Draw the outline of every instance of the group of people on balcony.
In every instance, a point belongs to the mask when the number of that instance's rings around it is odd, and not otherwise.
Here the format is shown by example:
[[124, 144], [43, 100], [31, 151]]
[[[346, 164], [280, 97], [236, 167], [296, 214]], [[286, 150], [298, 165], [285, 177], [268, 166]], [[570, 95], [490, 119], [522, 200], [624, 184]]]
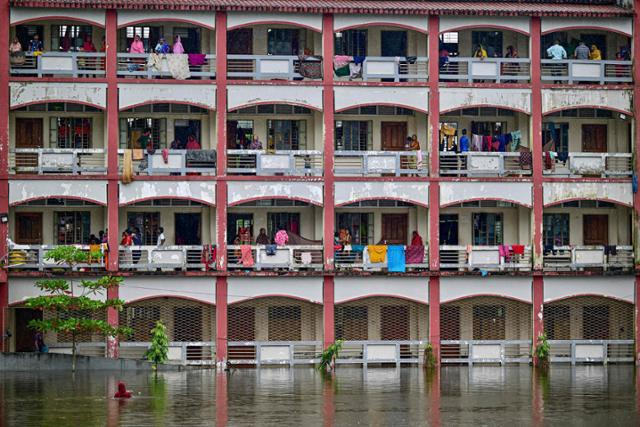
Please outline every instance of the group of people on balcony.
[[456, 129], [444, 123], [440, 126], [440, 151], [462, 153], [471, 151], [476, 152], [528, 152], [529, 149], [521, 145], [522, 137], [521, 131], [517, 130], [507, 133], [481, 134], [472, 134], [470, 139], [466, 128], [462, 129], [460, 139]]
[[[158, 40], [154, 48], [149, 53], [146, 64], [138, 62], [133, 58], [127, 66], [129, 72], [139, 71], [146, 68], [155, 72], [160, 72], [164, 69], [162, 61], [166, 61], [166, 68], [174, 79], [183, 80], [191, 77], [190, 70], [190, 66], [198, 67], [204, 65], [207, 55], [198, 53], [187, 53], [181, 41], [180, 35], [176, 35], [174, 39], [174, 43], [170, 46], [162, 35]], [[127, 51], [132, 54], [147, 54], [146, 49], [143, 41], [139, 34], [135, 34]]]

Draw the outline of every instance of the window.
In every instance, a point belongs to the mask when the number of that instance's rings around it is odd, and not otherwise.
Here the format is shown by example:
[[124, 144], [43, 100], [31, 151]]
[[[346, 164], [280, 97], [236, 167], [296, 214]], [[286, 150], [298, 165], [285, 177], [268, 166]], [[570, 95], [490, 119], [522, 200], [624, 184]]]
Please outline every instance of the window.
[[470, 56], [475, 52], [477, 46], [481, 44], [487, 52], [488, 57], [503, 57], [503, 35], [501, 31], [472, 31], [472, 44]]
[[367, 30], [362, 30], [354, 29], [352, 30], [347, 30], [342, 32], [336, 33], [335, 40], [335, 55], [360, 56], [367, 56]]
[[278, 29], [270, 28], [267, 30], [268, 40], [267, 53], [270, 55], [297, 55], [300, 53], [299, 48], [299, 41], [300, 31], [297, 29]]
[[373, 213], [336, 213], [336, 232], [342, 229], [348, 229], [352, 237], [352, 244], [360, 244], [364, 245], [373, 243]]
[[[121, 33], [120, 41], [125, 43], [125, 46], [120, 45], [120, 51], [126, 51], [129, 47], [134, 38], [135, 35], [139, 35], [144, 45], [145, 51], [148, 51], [153, 48], [160, 37], [160, 27], [140, 26], [129, 26], [122, 30], [124, 34]], [[168, 44], [172, 42], [171, 40], [167, 40]]]
[[92, 118], [86, 118], [50, 117], [50, 147], [65, 148], [83, 148], [81, 149], [91, 148], [92, 144]]
[[335, 121], [335, 150], [358, 151], [372, 150], [372, 136], [371, 138], [372, 125], [371, 121]]
[[129, 212], [127, 215], [127, 228], [132, 231], [140, 231], [141, 240], [143, 245], [155, 245], [157, 242], [158, 230], [160, 222], [160, 214], [157, 212]]
[[80, 211], [78, 212], [55, 212], [56, 226], [56, 241], [58, 245], [81, 244], [86, 244], [89, 242], [90, 232], [90, 213], [86, 211]]
[[276, 150], [302, 150], [306, 149], [306, 121], [302, 120], [267, 120], [268, 134], [268, 148], [272, 148]]
[[449, 52], [449, 56], [458, 56], [459, 52], [459, 32], [446, 32], [440, 35], [440, 44], [439, 48], [440, 50], [444, 49]]
[[300, 213], [294, 213], [282, 212], [274, 213], [272, 212], [267, 214], [268, 224], [268, 228], [267, 232], [270, 238], [273, 238], [278, 230], [284, 230], [290, 233], [300, 235]]
[[166, 119], [136, 118], [125, 118], [120, 120], [120, 144], [121, 148], [147, 148], [145, 147], [139, 147], [138, 142], [143, 133], [145, 128], [151, 128], [151, 138], [155, 149], [164, 148], [166, 147]]
[[569, 214], [543, 214], [543, 244], [546, 246], [565, 246], [569, 245]]
[[[196, 27], [173, 27], [173, 36], [180, 36], [182, 44], [184, 48], [186, 53], [201, 53], [201, 35], [200, 28]], [[168, 44], [173, 42], [173, 40], [167, 40]]]
[[503, 213], [475, 213], [472, 215], [473, 221], [473, 245], [486, 245], [490, 246], [503, 244]]
[[21, 44], [23, 49], [23, 50], [27, 51], [29, 47], [29, 43], [33, 38], [33, 36], [37, 34], [45, 47], [45, 49], [47, 45], [45, 44], [43, 26], [41, 25], [18, 25], [16, 28], [16, 36]]
[[253, 141], [254, 136], [253, 121], [249, 120], [229, 120], [227, 123], [227, 138], [228, 140], [227, 149], [236, 149], [247, 148], [249, 144]]
[[546, 123], [543, 125], [542, 138], [542, 142], [544, 146], [552, 140], [555, 142], [555, 151], [560, 152], [568, 152], [569, 142], [568, 138], [569, 130], [569, 123]]
[[[58, 50], [64, 52], [73, 51], [77, 51], [83, 46], [85, 37], [92, 37], [92, 26], [64, 25], [53, 25], [51, 28], [51, 50], [54, 51]], [[96, 43], [93, 39], [94, 46], [98, 49], [101, 47], [96, 45]]]

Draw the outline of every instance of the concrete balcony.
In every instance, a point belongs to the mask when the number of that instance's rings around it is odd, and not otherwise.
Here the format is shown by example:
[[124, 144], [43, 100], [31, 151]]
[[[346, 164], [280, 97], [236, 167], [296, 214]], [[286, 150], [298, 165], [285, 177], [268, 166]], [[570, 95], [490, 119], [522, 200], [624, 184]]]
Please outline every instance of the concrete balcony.
[[587, 268], [600, 268], [606, 271], [616, 270], [621, 271], [628, 271], [634, 269], [634, 255], [632, 246], [618, 245], [605, 246], [599, 245], [580, 245], [576, 246], [554, 246], [546, 249], [543, 258], [545, 271], [577, 271]]
[[561, 83], [572, 84], [576, 83], [603, 84], [627, 84], [633, 82], [632, 71], [632, 61], [604, 60], [560, 60], [545, 59], [541, 60], [542, 74], [541, 78], [544, 83]]
[[554, 176], [599, 176], [604, 178], [609, 177], [627, 177], [633, 175], [633, 155], [630, 153], [593, 153], [569, 152], [566, 161], [560, 163], [556, 160], [551, 169], [545, 168], [544, 174]]
[[472, 176], [514, 176], [531, 175], [532, 171], [532, 165], [524, 160], [520, 153], [516, 152], [465, 152], [461, 153], [449, 152], [440, 152], [440, 174], [445, 175]]
[[228, 77], [235, 78], [258, 80], [269, 80], [273, 79], [286, 80], [300, 80], [305, 79], [318, 80], [322, 80], [322, 57], [318, 56], [310, 56], [306, 57], [291, 55], [227, 55]]
[[[153, 154], [149, 154], [144, 150], [142, 158], [135, 158], [132, 154], [131, 166], [134, 174], [154, 176], [169, 175], [186, 175], [192, 173], [206, 175], [215, 175], [216, 171], [216, 154], [215, 150], [180, 150], [168, 149], [166, 157], [162, 154], [163, 150], [156, 150]], [[125, 168], [125, 150], [119, 150], [120, 166], [121, 173]]]
[[35, 55], [30, 52], [25, 52], [23, 57], [12, 57], [10, 62], [11, 66], [10, 71], [11, 75], [18, 76], [33, 76], [42, 77], [46, 76], [61, 77], [105, 77], [105, 53], [79, 52], [46, 52], [39, 55]]
[[120, 246], [118, 255], [119, 257], [119, 266], [121, 270], [144, 271], [155, 271], [159, 269], [163, 271], [188, 270], [199, 270], [203, 271], [211, 269], [215, 269], [215, 260], [210, 253], [206, 251], [206, 246], [196, 245], [181, 245], [179, 246], [165, 246], [161, 247], [155, 246]]
[[455, 57], [449, 57], [448, 62], [440, 66], [440, 80], [448, 82], [466, 82], [471, 83], [475, 82], [506, 83], [527, 83], [530, 79], [530, 58], [489, 58]]
[[[117, 73], [119, 77], [128, 77], [155, 78], [164, 77], [162, 78], [172, 77], [172, 66], [170, 66], [173, 54], [162, 54], [158, 55], [154, 54], [118, 53], [117, 57], [118, 65], [118, 69]], [[211, 79], [215, 78], [215, 55], [211, 54], [206, 54], [202, 57], [195, 59], [191, 56], [184, 54], [188, 59], [188, 68], [190, 76], [194, 78], [207, 79]]]
[[41, 175], [48, 174], [69, 174], [78, 175], [101, 174], [106, 173], [106, 154], [105, 150], [101, 148], [91, 149], [70, 149], [48, 148], [14, 148], [10, 149], [9, 162], [9, 169], [10, 173], [32, 173]]
[[[10, 270], [37, 270], [41, 271], [55, 269], [71, 270], [69, 267], [59, 264], [52, 260], [47, 258], [47, 252], [57, 247], [57, 245], [23, 245], [15, 244], [10, 246], [9, 253], [9, 264], [8, 266]], [[79, 264], [74, 267], [72, 271], [85, 271], [97, 269], [101, 270], [105, 268], [104, 257], [99, 257], [95, 259], [90, 257], [88, 262], [84, 264]], [[89, 245], [72, 245], [88, 253], [90, 253], [90, 249]]]
[[362, 66], [362, 72], [361, 77], [351, 78], [351, 80], [357, 80], [368, 81], [380, 79], [391, 80], [395, 82], [426, 82], [428, 79], [428, 57], [381, 57], [367, 57]]
[[268, 245], [251, 245], [251, 262], [249, 262], [249, 257], [243, 255], [242, 249], [243, 245], [229, 245], [227, 250], [228, 264], [229, 269], [238, 269], [258, 271], [263, 271], [284, 270], [291, 271], [306, 270], [321, 271], [323, 267], [323, 249], [321, 245], [295, 245], [277, 246], [273, 254], [269, 254]]
[[427, 152], [406, 151], [335, 151], [335, 164], [334, 169], [336, 175], [359, 176], [371, 176], [375, 175], [388, 174], [396, 176], [428, 176], [428, 156]]
[[520, 254], [515, 253], [514, 249], [507, 249], [506, 256], [504, 252], [506, 246], [508, 248], [512, 245], [490, 246], [472, 246], [440, 245], [440, 265], [442, 269], [455, 269], [461, 271], [467, 271], [482, 270], [503, 272], [508, 271], [530, 271], [532, 266], [531, 255], [531, 246], [524, 246], [524, 251]]
[[309, 150], [276, 150], [273, 152], [269, 152], [262, 150], [227, 150], [227, 171], [232, 174], [248, 174], [262, 176], [276, 175], [293, 176], [323, 176], [323, 154], [321, 151]]

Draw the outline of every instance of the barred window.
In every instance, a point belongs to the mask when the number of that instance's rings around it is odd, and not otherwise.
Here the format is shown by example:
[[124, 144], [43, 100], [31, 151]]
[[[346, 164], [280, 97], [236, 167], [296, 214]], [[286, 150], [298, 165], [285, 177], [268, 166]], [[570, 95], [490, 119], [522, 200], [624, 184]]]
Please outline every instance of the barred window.
[[543, 244], [546, 246], [566, 246], [570, 244], [569, 236], [570, 224], [569, 214], [543, 214]]
[[84, 149], [91, 148], [92, 144], [92, 135], [93, 123], [91, 118], [63, 117], [50, 117], [50, 147], [65, 148], [77, 148]]
[[335, 121], [335, 150], [356, 151], [364, 151], [372, 149], [372, 121]]
[[306, 150], [306, 120], [267, 120], [268, 134], [268, 148], [272, 148], [276, 150]]

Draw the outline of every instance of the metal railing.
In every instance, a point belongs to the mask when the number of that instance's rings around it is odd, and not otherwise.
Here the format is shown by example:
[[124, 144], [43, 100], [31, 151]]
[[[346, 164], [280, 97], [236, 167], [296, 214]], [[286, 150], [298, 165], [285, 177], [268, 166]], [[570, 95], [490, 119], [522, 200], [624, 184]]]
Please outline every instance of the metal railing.
[[389, 79], [395, 82], [410, 81], [427, 81], [428, 77], [428, 57], [367, 57], [362, 66], [362, 80], [365, 81], [376, 79]]
[[204, 252], [204, 246], [196, 245], [186, 245], [182, 246], [119, 246], [119, 269], [126, 270], [145, 271], [168, 270], [168, 271], [193, 269], [204, 270], [207, 266], [205, 262], [209, 264], [209, 268], [215, 269], [215, 260], [205, 259], [207, 255]]
[[[132, 158], [132, 169], [134, 174], [159, 175], [186, 175], [190, 173], [208, 175], [215, 175], [216, 171], [216, 154], [215, 150], [189, 150], [167, 149], [165, 157], [163, 149], [157, 149], [153, 154], [149, 154], [146, 150], [132, 150], [141, 156]], [[124, 149], [119, 149], [119, 169], [122, 174], [124, 166]]]
[[322, 350], [322, 342], [317, 341], [231, 341], [228, 344], [228, 363], [231, 365], [287, 365], [291, 366], [298, 365], [307, 365], [319, 363]]
[[264, 150], [227, 150], [227, 169], [228, 173], [236, 174], [269, 175], [304, 176], [323, 176], [323, 154], [321, 151], [307, 150], [279, 150], [272, 152], [268, 152]]
[[519, 152], [464, 152], [460, 153], [450, 152], [440, 152], [440, 173], [444, 175], [463, 175], [467, 176], [486, 175], [502, 176], [517, 175], [530, 175], [532, 171], [531, 163], [524, 163]]
[[[147, 78], [168, 77], [172, 76], [171, 72], [168, 67], [167, 58], [170, 54], [162, 54], [158, 55], [159, 60], [156, 67], [149, 66], [149, 59], [151, 54], [145, 53], [141, 54], [135, 53], [117, 53], [117, 75], [122, 77], [131, 76], [137, 76]], [[190, 63], [188, 67], [191, 77], [210, 78], [214, 78], [216, 67], [214, 54], [205, 54], [203, 64], [194, 65]]]
[[501, 83], [521, 83], [530, 81], [530, 59], [526, 58], [489, 58], [455, 57], [449, 57], [448, 63], [440, 66], [440, 79], [446, 81], [472, 82], [477, 81]]
[[[30, 270], [61, 269], [70, 269], [65, 265], [57, 264], [54, 260], [47, 258], [47, 252], [61, 245], [28, 245], [14, 244], [9, 247], [8, 266], [11, 269]], [[104, 257], [99, 257], [95, 259], [89, 257], [88, 263], [78, 264], [73, 267], [72, 271], [83, 271], [89, 269], [105, 269]], [[74, 246], [88, 253], [90, 252], [90, 245], [64, 245], [67, 246]]]
[[290, 55], [235, 55], [227, 55], [227, 76], [233, 78], [245, 78], [257, 80], [280, 79], [289, 80], [300, 79], [304, 78], [307, 74], [301, 67], [310, 65], [316, 68], [313, 79], [322, 79], [322, 58], [313, 56], [302, 59], [298, 56]]
[[630, 153], [593, 153], [569, 152], [565, 161], [555, 160], [552, 169], [545, 169], [544, 173], [550, 175], [585, 176], [618, 177], [631, 176], [633, 172], [633, 155]]
[[243, 265], [242, 258], [242, 245], [229, 245], [227, 252], [228, 268], [232, 269], [269, 270], [289, 270], [294, 271], [303, 269], [322, 270], [323, 266], [323, 247], [319, 245], [295, 245], [277, 246], [271, 255], [270, 245], [251, 245], [251, 252], [253, 261], [253, 265]]
[[362, 176], [386, 174], [391, 174], [397, 176], [409, 175], [422, 176], [428, 176], [428, 156], [427, 152], [407, 151], [352, 151], [338, 150], [334, 152], [335, 161], [334, 170], [336, 175], [355, 175]]
[[630, 83], [633, 81], [632, 72], [632, 61], [602, 60], [563, 60], [541, 59], [541, 78], [543, 82], [568, 83], [568, 84], [581, 83], [603, 84], [608, 83]]
[[532, 340], [441, 340], [441, 363], [446, 364], [467, 364], [472, 365], [476, 363], [494, 363], [503, 365], [507, 363], [529, 363], [531, 360]]
[[634, 266], [634, 255], [632, 246], [619, 245], [601, 246], [593, 246], [581, 245], [579, 246], [555, 246], [552, 248], [545, 248], [543, 256], [543, 264], [545, 270], [556, 271], [573, 271], [585, 268], [602, 268], [605, 270], [631, 270]]
[[[344, 251], [346, 250], [335, 251], [334, 256], [334, 264], [336, 269], [345, 270], [359, 269], [367, 271], [379, 271], [388, 267], [386, 260], [382, 263], [373, 263], [365, 256], [366, 246], [361, 250], [354, 250]], [[411, 270], [424, 270], [429, 268], [429, 263], [428, 246], [424, 246], [424, 252], [421, 263], [406, 263], [405, 268]]]
[[574, 364], [579, 363], [633, 363], [635, 359], [634, 354], [635, 344], [633, 340], [549, 340], [550, 350], [550, 361], [553, 362]]
[[532, 266], [532, 254], [530, 246], [524, 246], [524, 254], [516, 254], [512, 250], [508, 250], [507, 256], [504, 255], [505, 248], [511, 245], [504, 245], [501, 253], [501, 246], [476, 246], [440, 245], [440, 267], [443, 269], [457, 269], [461, 271], [483, 270], [498, 271], [530, 271]]
[[408, 340], [406, 341], [344, 341], [343, 346], [336, 360], [336, 364], [362, 364], [365, 366], [370, 363], [408, 364], [416, 364], [423, 363], [424, 349], [428, 341]]
[[106, 173], [106, 158], [104, 149], [40, 148], [12, 148], [9, 153], [9, 169], [11, 173], [36, 173], [40, 175], [45, 174], [102, 174]]
[[105, 74], [105, 53], [81, 52], [45, 52], [39, 55], [35, 55], [29, 52], [25, 52], [23, 56], [16, 56], [10, 57], [10, 73], [13, 75], [36, 75], [37, 77], [50, 76], [95, 77], [103, 77]]

